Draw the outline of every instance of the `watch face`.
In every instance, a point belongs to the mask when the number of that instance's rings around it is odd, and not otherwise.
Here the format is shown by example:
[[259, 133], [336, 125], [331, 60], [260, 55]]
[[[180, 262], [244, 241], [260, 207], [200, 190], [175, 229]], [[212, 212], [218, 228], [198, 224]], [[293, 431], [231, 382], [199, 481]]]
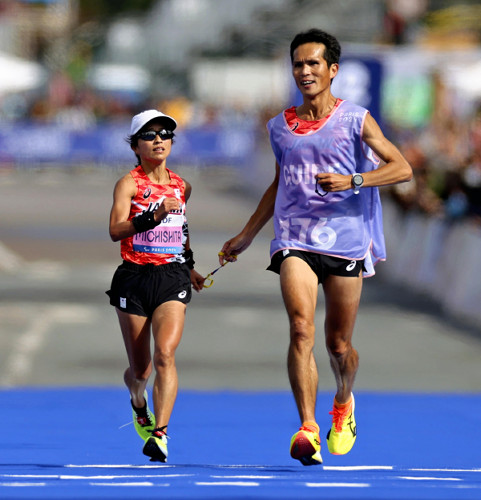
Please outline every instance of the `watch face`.
[[356, 186], [361, 186], [363, 183], [363, 179], [362, 175], [358, 174], [353, 176], [353, 184]]

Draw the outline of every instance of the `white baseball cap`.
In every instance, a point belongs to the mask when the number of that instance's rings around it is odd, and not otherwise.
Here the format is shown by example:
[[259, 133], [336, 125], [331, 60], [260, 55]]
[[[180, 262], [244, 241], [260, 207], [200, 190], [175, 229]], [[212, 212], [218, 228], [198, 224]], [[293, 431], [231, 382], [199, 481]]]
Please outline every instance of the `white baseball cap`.
[[149, 122], [155, 119], [161, 119], [165, 120], [167, 128], [172, 131], [176, 128], [177, 124], [175, 119], [157, 110], [151, 109], [142, 112], [136, 115], [132, 119], [130, 133], [131, 136], [135, 135], [137, 132]]

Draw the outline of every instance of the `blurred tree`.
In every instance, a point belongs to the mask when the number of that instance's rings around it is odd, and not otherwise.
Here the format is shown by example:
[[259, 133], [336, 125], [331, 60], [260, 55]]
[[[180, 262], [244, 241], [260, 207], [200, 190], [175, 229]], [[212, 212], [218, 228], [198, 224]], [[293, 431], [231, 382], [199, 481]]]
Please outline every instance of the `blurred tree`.
[[147, 13], [155, 3], [156, 3], [160, 0], [117, 0], [114, 2], [110, 0], [82, 0], [78, 3], [80, 20], [85, 21], [95, 19], [100, 21], [107, 20], [118, 17], [119, 14], [125, 14], [126, 12], [139, 13]]

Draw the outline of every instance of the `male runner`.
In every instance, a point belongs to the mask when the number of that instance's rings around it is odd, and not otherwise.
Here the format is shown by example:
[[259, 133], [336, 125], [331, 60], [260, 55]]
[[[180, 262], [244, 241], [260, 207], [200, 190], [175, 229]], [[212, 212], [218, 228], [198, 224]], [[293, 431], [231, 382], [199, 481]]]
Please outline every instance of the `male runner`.
[[319, 429], [315, 415], [318, 374], [313, 352], [315, 337], [314, 321], [317, 299], [318, 285], [322, 284], [325, 300], [325, 341], [337, 387], [332, 410], [332, 425], [327, 435], [327, 443], [330, 453], [340, 455], [350, 451], [356, 439], [355, 406], [352, 391], [358, 364], [358, 354], [351, 342], [361, 294], [363, 276], [373, 276], [375, 262], [385, 259], [385, 250], [380, 199], [377, 187], [408, 181], [412, 178], [412, 169], [400, 152], [384, 135], [376, 122], [366, 109], [333, 96], [331, 92], [331, 82], [338, 72], [341, 49], [336, 38], [320, 30], [314, 29], [296, 35], [290, 46], [293, 77], [303, 97], [302, 105], [285, 110], [267, 123], [271, 144], [276, 160], [275, 178], [262, 197], [256, 210], [240, 233], [223, 245], [219, 263], [230, 260], [246, 249], [263, 226], [274, 215], [275, 236], [271, 243], [271, 264], [268, 269], [280, 274], [280, 284], [290, 326], [290, 341], [288, 353], [288, 374], [302, 425], [291, 439], [290, 455], [305, 465], [321, 464]]

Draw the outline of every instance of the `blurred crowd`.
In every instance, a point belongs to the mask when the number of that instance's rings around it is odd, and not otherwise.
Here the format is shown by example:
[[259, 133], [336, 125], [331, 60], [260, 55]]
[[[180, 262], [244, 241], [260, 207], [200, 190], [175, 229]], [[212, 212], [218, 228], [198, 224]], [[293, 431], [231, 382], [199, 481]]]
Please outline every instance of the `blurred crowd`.
[[441, 110], [435, 111], [429, 124], [420, 130], [405, 131], [392, 138], [410, 163], [414, 172], [414, 178], [410, 183], [393, 186], [389, 191], [392, 197], [404, 212], [416, 212], [445, 218], [449, 223], [468, 219], [481, 226], [481, 104], [478, 104], [469, 119], [459, 118], [453, 115], [446, 115]]
[[113, 94], [106, 94], [92, 89], [85, 85], [77, 85], [68, 73], [59, 71], [51, 76], [47, 84], [42, 89], [23, 93], [5, 95], [0, 102], [0, 114], [2, 121], [15, 122], [27, 121], [39, 124], [50, 124], [63, 125], [72, 130], [83, 130], [106, 121], [122, 120], [131, 116], [133, 109], [138, 107], [138, 102], [125, 96], [117, 96]]
[[253, 116], [250, 110], [238, 103], [220, 107], [193, 101], [182, 95], [172, 96], [168, 98], [150, 96], [146, 97], [138, 93], [103, 91], [94, 89], [83, 82], [78, 85], [67, 72], [58, 72], [51, 77], [43, 90], [39, 92], [13, 93], [0, 97], [0, 119], [3, 123], [28, 121], [38, 124], [47, 124], [62, 125], [71, 130], [83, 130], [103, 123], [129, 120], [140, 109], [156, 108], [174, 116], [180, 125], [191, 127], [232, 125], [241, 124], [254, 127], [258, 120], [258, 116]]
[[[385, 133], [401, 150], [413, 167], [414, 179], [410, 183], [397, 185], [386, 190], [403, 212], [415, 212], [444, 218], [448, 221], [471, 220], [481, 225], [481, 102], [467, 119], [447, 110], [445, 103], [449, 95], [441, 98], [436, 104], [429, 123], [423, 127], [409, 130], [392, 123], [385, 128]], [[11, 94], [0, 100], [0, 119], [4, 122], [29, 122], [60, 125], [72, 130], [84, 130], [102, 123], [119, 121], [125, 123], [140, 109], [158, 108], [176, 117], [180, 125], [185, 127], [230, 126], [242, 125], [258, 131], [258, 136], [266, 138], [265, 125], [268, 119], [278, 113], [280, 109], [266, 108], [255, 112], [237, 104], [227, 107], [218, 107], [191, 101], [182, 95], [166, 99], [134, 99], [124, 95], [104, 94], [87, 87], [75, 85], [66, 73], [58, 73], [52, 77], [42, 93], [33, 95]]]

